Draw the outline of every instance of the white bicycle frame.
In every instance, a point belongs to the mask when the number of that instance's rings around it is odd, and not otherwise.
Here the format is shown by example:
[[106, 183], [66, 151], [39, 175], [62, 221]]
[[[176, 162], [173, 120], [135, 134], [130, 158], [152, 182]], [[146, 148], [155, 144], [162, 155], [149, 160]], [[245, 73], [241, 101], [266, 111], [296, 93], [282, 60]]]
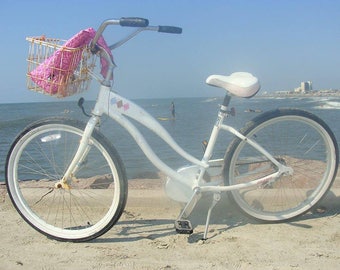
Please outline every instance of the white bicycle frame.
[[[223, 124], [223, 120], [227, 114], [227, 107], [222, 104], [216, 122], [214, 126], [205, 152], [201, 161], [197, 159], [182, 149], [174, 140], [162, 125], [148, 113], [139, 106], [131, 101], [110, 90], [109, 86], [101, 85], [96, 103], [92, 112], [92, 116], [88, 122], [77, 152], [73, 160], [61, 181], [63, 186], [68, 186], [67, 181], [72, 178], [78, 168], [77, 164], [81, 164], [81, 160], [85, 157], [90, 147], [91, 135], [93, 130], [100, 122], [100, 118], [103, 114], [107, 115], [127, 130], [150, 161], [161, 171], [173, 180], [178, 181], [188, 186], [188, 181], [192, 181], [191, 187], [193, 190], [199, 188], [201, 192], [222, 192], [249, 187], [271, 181], [276, 178], [285, 173], [292, 173], [291, 168], [285, 166], [281, 164], [270, 154], [252, 139], [246, 137], [230, 126]], [[212, 155], [217, 138], [221, 129], [231, 133], [252, 146], [264, 156], [278, 167], [278, 171], [267, 176], [246, 183], [229, 186], [222, 186], [223, 180], [206, 183], [205, 181], [201, 181], [206, 170], [211, 164], [222, 163], [224, 160], [209, 160]], [[147, 128], [151, 130], [162, 139], [175, 151], [198, 168], [196, 179], [188, 179], [184, 176], [167, 165], [157, 156], [143, 136], [133, 123], [128, 118], [136, 120]]]
[[[61, 188], [70, 189], [69, 185], [90, 149], [92, 142], [91, 136], [93, 131], [100, 123], [100, 118], [103, 114], [107, 115], [127, 130], [147, 157], [157, 168], [168, 176], [172, 181], [176, 181], [180, 184], [175, 188], [178, 193], [178, 186], [191, 190], [185, 195], [187, 203], [178, 218], [178, 221], [189, 216], [201, 196], [202, 192], [213, 192], [214, 194], [212, 203], [208, 211], [205, 230], [203, 239], [207, 238], [208, 229], [211, 212], [214, 207], [220, 199], [220, 193], [268, 183], [274, 181], [284, 174], [293, 174], [292, 168], [282, 165], [269, 153], [252, 139], [245, 136], [232, 127], [227, 125], [223, 124], [224, 118], [229, 115], [228, 108], [230, 96], [227, 94], [219, 110], [217, 120], [213, 128], [206, 148], [202, 159], [199, 160], [188, 153], [179, 146], [161, 124], [142, 108], [131, 101], [121, 96], [115, 92], [111, 91], [111, 83], [110, 79], [115, 65], [110, 56], [104, 49], [96, 45], [99, 38], [108, 24], [116, 25], [122, 23], [118, 20], [107, 20], [99, 28], [90, 46], [92, 53], [98, 53], [108, 61], [109, 65], [108, 72], [103, 80], [91, 71], [90, 75], [100, 83], [99, 93], [90, 119], [87, 124], [79, 146], [75, 155], [71, 163], [67, 169], [63, 177], [56, 185], [57, 188]], [[226, 131], [234, 135], [244, 142], [249, 144], [275, 165], [279, 170], [269, 175], [256, 179], [247, 183], [238, 184], [229, 186], [223, 185], [225, 180], [221, 179], [208, 182], [204, 181], [203, 176], [208, 168], [217, 166], [222, 168], [224, 161], [223, 159], [211, 160], [212, 155], [220, 130]], [[157, 156], [143, 136], [130, 119], [137, 121], [152, 131], [171, 147], [176, 152], [185, 159], [192, 163], [192, 167], [185, 167], [190, 170], [195, 169], [191, 172], [189, 177], [180, 170], [176, 171], [171, 168], [167, 165]], [[178, 33], [178, 29], [171, 27], [160, 27], [149, 26], [138, 29], [127, 37], [108, 47], [112, 50], [117, 48], [144, 30]]]
[[[107, 20], [102, 23], [97, 32], [91, 44], [91, 49], [94, 49], [94, 53], [98, 53], [107, 60], [109, 64], [109, 68], [105, 78], [103, 80], [91, 71], [90, 75], [100, 83], [100, 87], [99, 92], [95, 106], [92, 112], [92, 116], [88, 122], [78, 149], [71, 163], [60, 182], [56, 184], [68, 188], [68, 182], [75, 174], [81, 161], [85, 158], [90, 148], [92, 131], [100, 122], [100, 118], [104, 113], [117, 122], [129, 132], [149, 160], [161, 171], [172, 179], [192, 188], [194, 190], [214, 192], [221, 192], [244, 188], [268, 182], [274, 180], [283, 174], [292, 174], [292, 169], [281, 164], [269, 153], [252, 139], [246, 137], [230, 126], [223, 124], [224, 119], [228, 114], [228, 106], [230, 99], [228, 95], [220, 109], [217, 120], [212, 130], [207, 147], [201, 160], [197, 159], [182, 149], [169, 134], [162, 125], [143, 109], [131, 101], [112, 91], [110, 79], [115, 65], [107, 51], [96, 45], [99, 38], [108, 25], [116, 25], [120, 24], [120, 20]], [[209, 168], [211, 164], [223, 164], [223, 160], [210, 160], [214, 149], [217, 138], [221, 129], [231, 133], [252, 146], [275, 165], [279, 171], [247, 183], [228, 186], [223, 186], [223, 178], [216, 181], [208, 182], [202, 181], [205, 171]], [[135, 120], [154, 132], [158, 136], [166, 142], [174, 151], [197, 167], [197, 172], [194, 179], [188, 179], [179, 172], [174, 170], [167, 165], [158, 157], [140, 132], [128, 118]], [[112, 50], [117, 48], [131, 39], [141, 32], [146, 30], [155, 31], [160, 31], [161, 26], [149, 26], [140, 28], [125, 38], [108, 47]]]

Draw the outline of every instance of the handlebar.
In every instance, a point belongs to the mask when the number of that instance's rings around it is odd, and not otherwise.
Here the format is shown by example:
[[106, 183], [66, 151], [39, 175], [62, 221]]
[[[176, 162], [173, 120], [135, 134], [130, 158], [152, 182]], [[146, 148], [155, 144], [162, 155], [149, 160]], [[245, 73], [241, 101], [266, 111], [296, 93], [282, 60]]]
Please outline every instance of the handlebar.
[[97, 45], [97, 43], [102, 34], [108, 25], [119, 25], [125, 27], [133, 27], [138, 28], [128, 36], [112, 45], [108, 47], [111, 50], [115, 49], [125, 43], [138, 34], [143, 31], [148, 30], [152, 31], [156, 31], [164, 33], [181, 34], [182, 32], [182, 28], [173, 26], [149, 26], [149, 22], [147, 19], [135, 17], [123, 17], [119, 19], [112, 19], [106, 20], [102, 23], [98, 29], [94, 38], [90, 44], [90, 49], [93, 54], [100, 52], [101, 56], [109, 63], [109, 67], [105, 77], [103, 82], [102, 80], [102, 84], [108, 86], [110, 85], [110, 78], [112, 77], [112, 73], [115, 65], [109, 52]]
[[181, 34], [182, 32], [182, 28], [178, 27], [170, 26], [158, 26], [158, 32], [169, 33], [177, 34]]
[[147, 27], [149, 25], [149, 21], [147, 19], [134, 17], [128, 17], [126, 18], [124, 17], [119, 20], [119, 24], [122, 26], [131, 27]]
[[181, 34], [182, 32], [182, 28], [173, 26], [149, 26], [149, 22], [147, 19], [136, 17], [123, 17], [119, 19], [113, 19], [105, 20], [100, 26], [97, 31], [95, 36], [90, 45], [90, 49], [94, 54], [97, 50], [96, 45], [100, 36], [101, 36], [108, 25], [119, 25], [125, 27], [137, 27], [138, 29], [132, 34], [125, 39], [113, 45], [109, 46], [111, 50], [118, 47], [136, 35], [142, 31], [147, 30], [156, 31], [164, 33]]

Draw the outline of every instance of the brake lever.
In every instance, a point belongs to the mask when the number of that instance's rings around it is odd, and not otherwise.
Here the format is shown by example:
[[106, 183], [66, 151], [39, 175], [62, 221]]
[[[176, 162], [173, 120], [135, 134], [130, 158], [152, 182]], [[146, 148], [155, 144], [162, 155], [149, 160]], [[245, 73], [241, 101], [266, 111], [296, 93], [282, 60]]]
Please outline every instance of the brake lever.
[[80, 107], [84, 115], [88, 117], [91, 117], [91, 115], [86, 112], [83, 105], [85, 100], [84, 99], [82, 96], [78, 101], [78, 107]]

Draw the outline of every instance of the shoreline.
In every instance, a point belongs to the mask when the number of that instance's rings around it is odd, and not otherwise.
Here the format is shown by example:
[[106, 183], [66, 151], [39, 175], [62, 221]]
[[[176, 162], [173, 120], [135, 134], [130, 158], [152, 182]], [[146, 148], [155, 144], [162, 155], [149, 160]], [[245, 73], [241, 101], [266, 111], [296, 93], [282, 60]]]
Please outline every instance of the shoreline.
[[261, 97], [268, 98], [275, 98], [279, 97], [290, 98], [310, 98], [312, 97], [317, 98], [322, 97], [327, 98], [334, 98], [332, 97], [340, 98], [340, 90], [336, 90], [338, 91], [331, 92], [331, 93], [319, 91], [311, 91], [311, 93], [293, 93], [295, 92], [288, 93], [277, 93], [273, 92], [273, 93], [260, 94], [254, 97], [255, 98], [263, 98]]

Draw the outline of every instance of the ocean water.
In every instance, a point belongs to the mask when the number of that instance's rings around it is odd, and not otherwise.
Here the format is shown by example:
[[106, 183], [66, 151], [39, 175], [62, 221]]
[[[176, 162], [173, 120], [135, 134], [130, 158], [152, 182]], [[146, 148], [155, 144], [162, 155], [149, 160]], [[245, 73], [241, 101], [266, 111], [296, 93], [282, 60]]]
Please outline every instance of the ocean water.
[[[219, 109], [218, 105], [222, 102], [222, 98], [177, 98], [173, 99], [153, 99], [133, 100], [156, 118], [171, 118], [170, 105], [173, 100], [176, 107], [176, 120], [160, 120], [162, 125], [166, 128], [180, 146], [189, 153], [200, 159], [203, 154], [201, 143], [204, 139], [208, 139]], [[45, 103], [0, 104], [0, 182], [5, 180], [5, 160], [11, 144], [14, 139], [26, 125], [34, 121], [49, 116], [62, 116], [79, 119], [84, 121], [88, 120], [74, 102], [56, 101], [58, 102]], [[232, 99], [230, 106], [235, 107], [236, 111], [236, 116], [227, 119], [227, 123], [237, 128], [243, 127], [245, 123], [260, 114], [256, 112], [247, 112], [248, 109], [265, 111], [281, 107], [291, 107], [303, 109], [313, 112], [321, 118], [331, 127], [339, 145], [340, 139], [340, 97], [310, 97], [280, 98], [256, 97], [251, 99], [242, 99], [236, 98]], [[116, 123], [107, 117], [103, 117], [101, 130], [112, 142], [123, 160], [129, 178], [150, 177], [154, 176], [158, 171], [147, 159], [128, 133]], [[188, 164], [189, 163], [180, 157], [159, 138], [140, 124], [136, 123], [156, 153], [166, 163], [175, 169]], [[217, 156], [222, 156], [232, 138], [231, 134], [223, 133], [216, 146]], [[93, 102], [85, 102], [85, 108], [90, 111]]]

